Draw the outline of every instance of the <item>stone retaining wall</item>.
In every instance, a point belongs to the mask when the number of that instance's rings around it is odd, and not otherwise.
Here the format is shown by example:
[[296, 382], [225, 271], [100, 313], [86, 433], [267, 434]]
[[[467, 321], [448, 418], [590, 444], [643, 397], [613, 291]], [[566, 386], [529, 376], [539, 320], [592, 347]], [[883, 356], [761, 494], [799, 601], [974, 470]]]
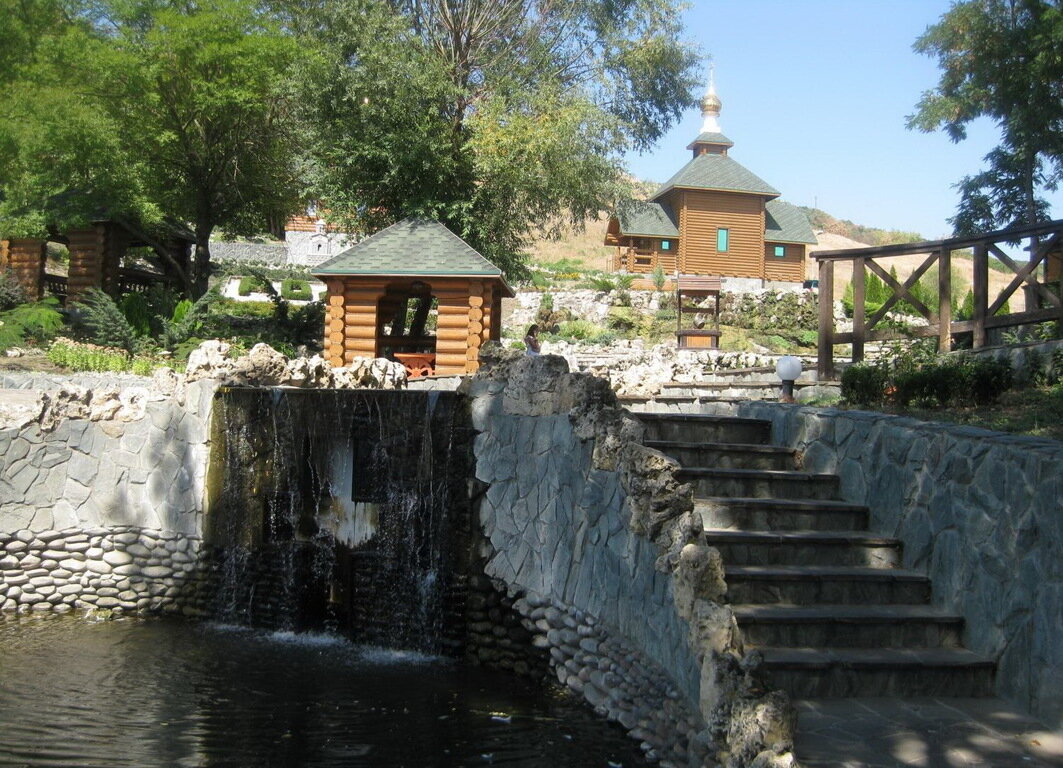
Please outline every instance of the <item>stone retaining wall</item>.
[[731, 610], [722, 604], [723, 584], [718, 551], [704, 545], [693, 516], [691, 488], [675, 481], [676, 462], [641, 445], [642, 426], [619, 409], [606, 381], [568, 372], [561, 357], [511, 357], [502, 350], [488, 349], [481, 353], [482, 371], [466, 385], [476, 436], [476, 478], [487, 485], [477, 512], [485, 535], [485, 574], [505, 589], [534, 646], [549, 652], [551, 668], [558, 679], [604, 714], [622, 724], [651, 752], [669, 765], [699, 765], [715, 761], [728, 766], [788, 764], [794, 717], [784, 694], [760, 692], [750, 672], [757, 659], [744, 659]]
[[904, 567], [926, 571], [932, 580], [934, 603], [965, 616], [964, 645], [997, 661], [996, 691], [1054, 727], [1063, 725], [1063, 459], [1063, 446], [1058, 442], [868, 412], [821, 409], [762, 402], [723, 405], [712, 412], [772, 420], [774, 442], [803, 451], [805, 471], [838, 473], [844, 500], [869, 505], [874, 532], [895, 536], [904, 542]]

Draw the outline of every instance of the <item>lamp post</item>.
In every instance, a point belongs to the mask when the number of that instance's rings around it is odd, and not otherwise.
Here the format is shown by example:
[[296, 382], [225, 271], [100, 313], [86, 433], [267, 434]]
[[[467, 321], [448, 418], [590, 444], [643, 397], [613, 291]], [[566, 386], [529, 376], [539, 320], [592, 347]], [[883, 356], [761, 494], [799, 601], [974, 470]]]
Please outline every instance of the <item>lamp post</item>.
[[802, 372], [802, 365], [800, 359], [794, 356], [787, 355], [782, 357], [777, 361], [776, 368], [776, 373], [782, 381], [782, 388], [781, 401], [790, 403], [794, 402], [794, 390], [795, 382]]

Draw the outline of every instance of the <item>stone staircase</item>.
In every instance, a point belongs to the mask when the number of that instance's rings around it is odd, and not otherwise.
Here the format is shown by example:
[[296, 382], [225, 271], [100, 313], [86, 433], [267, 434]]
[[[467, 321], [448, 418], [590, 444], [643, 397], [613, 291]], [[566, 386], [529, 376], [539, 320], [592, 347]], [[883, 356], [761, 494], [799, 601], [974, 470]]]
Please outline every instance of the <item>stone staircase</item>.
[[638, 413], [646, 426], [646, 444], [676, 458], [682, 464], [681, 479], [692, 483], [707, 542], [720, 550], [725, 566], [728, 596], [747, 645], [762, 651], [767, 682], [799, 698], [867, 696], [991, 696], [995, 663], [962, 648], [963, 618], [930, 606], [931, 584], [925, 575], [903, 568], [901, 541], [868, 533], [868, 508], [838, 500], [838, 477], [802, 472], [793, 451], [770, 445], [770, 422], [743, 418], [663, 413]]

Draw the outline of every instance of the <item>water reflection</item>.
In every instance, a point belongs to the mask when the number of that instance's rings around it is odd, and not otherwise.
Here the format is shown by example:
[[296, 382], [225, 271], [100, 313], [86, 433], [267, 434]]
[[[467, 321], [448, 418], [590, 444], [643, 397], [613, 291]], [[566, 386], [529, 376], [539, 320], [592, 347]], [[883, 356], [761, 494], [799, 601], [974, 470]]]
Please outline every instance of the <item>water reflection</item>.
[[94, 623], [71, 617], [0, 619], [0, 765], [116, 767], [123, 766], [388, 766], [647, 766], [633, 741], [563, 694], [543, 691], [507, 675], [489, 673], [452, 661], [410, 652], [364, 649], [332, 636], [257, 632], [237, 627], [158, 620], [128, 620]]

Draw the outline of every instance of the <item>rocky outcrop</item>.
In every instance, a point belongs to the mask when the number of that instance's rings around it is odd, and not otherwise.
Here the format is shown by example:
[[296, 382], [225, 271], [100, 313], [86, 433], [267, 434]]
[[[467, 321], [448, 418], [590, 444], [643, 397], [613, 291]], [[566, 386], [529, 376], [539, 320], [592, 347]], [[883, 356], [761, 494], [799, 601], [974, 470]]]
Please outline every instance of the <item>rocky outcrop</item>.
[[381, 358], [357, 358], [348, 367], [334, 368], [319, 355], [290, 359], [264, 343], [257, 344], [245, 355], [237, 355], [227, 342], [213, 340], [205, 342], [190, 354], [184, 375], [188, 382], [209, 378], [223, 385], [256, 386], [285, 386], [305, 388], [325, 388], [354, 389], [358, 388], [397, 389], [405, 388], [407, 378], [405, 369], [401, 364]]
[[[481, 355], [481, 373], [466, 383], [475, 430], [476, 477], [487, 486], [477, 513], [485, 534], [485, 573], [518, 598], [513, 606], [536, 628], [535, 645], [548, 651], [557, 678], [624, 726], [667, 765], [722, 764], [731, 767], [786, 764], [792, 739], [795, 714], [784, 693], [764, 691], [756, 682], [759, 655], [744, 653], [731, 608], [721, 602], [726, 591], [719, 552], [705, 543], [699, 520], [693, 514], [692, 488], [677, 480], [677, 462], [642, 445], [643, 425], [621, 409], [607, 381], [569, 372], [564, 360], [552, 356], [526, 357], [487, 344]], [[607, 642], [624, 649], [625, 667], [613, 656], [595, 655]], [[612, 672], [609, 678], [593, 674], [592, 669]], [[580, 630], [594, 642], [582, 643]], [[614, 688], [627, 693], [609, 698]]]

